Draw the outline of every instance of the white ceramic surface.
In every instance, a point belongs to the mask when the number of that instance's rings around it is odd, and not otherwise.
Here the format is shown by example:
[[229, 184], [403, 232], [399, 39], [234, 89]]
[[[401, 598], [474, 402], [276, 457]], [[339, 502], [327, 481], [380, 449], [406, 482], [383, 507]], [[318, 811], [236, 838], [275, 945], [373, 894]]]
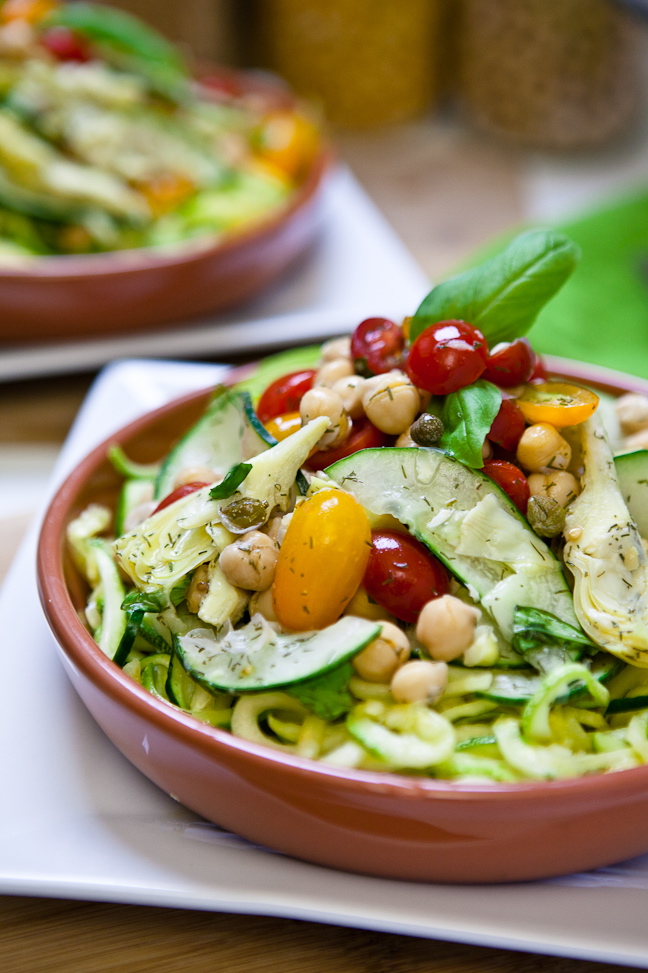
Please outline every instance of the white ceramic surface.
[[[33, 564], [38, 523], [34, 523], [0, 594], [1, 664], [7, 691], [0, 712], [0, 892], [170, 906], [280, 916], [464, 942], [648, 967], [648, 930], [644, 919], [648, 900], [648, 856], [620, 866], [549, 882], [488, 887], [440, 886], [382, 880], [341, 873], [299, 862], [255, 847], [198, 819], [152, 785], [114, 749], [91, 719], [67, 682], [38, 604]], [[55, 470], [50, 490], [92, 446], [124, 423], [182, 393], [212, 384], [223, 372], [218, 366], [148, 361], [122, 361], [101, 373], [75, 424]]]

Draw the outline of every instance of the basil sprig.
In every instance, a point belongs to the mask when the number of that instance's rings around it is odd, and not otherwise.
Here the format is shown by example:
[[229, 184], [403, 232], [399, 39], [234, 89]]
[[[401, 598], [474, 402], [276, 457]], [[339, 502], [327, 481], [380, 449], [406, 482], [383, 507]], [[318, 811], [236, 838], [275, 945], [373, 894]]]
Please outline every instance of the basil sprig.
[[534, 229], [517, 236], [503, 251], [481, 264], [437, 285], [424, 299], [410, 322], [410, 340], [414, 340], [431, 324], [445, 320], [463, 320], [480, 329], [491, 347], [498, 342], [510, 341], [527, 333], [542, 308], [564, 284], [575, 268], [580, 256], [579, 247], [563, 234], [552, 230]]
[[223, 480], [210, 490], [209, 497], [214, 500], [226, 499], [233, 495], [252, 469], [252, 465], [248, 463], [240, 463], [234, 465], [226, 475]]
[[439, 445], [457, 460], [472, 468], [481, 468], [484, 464], [482, 453], [483, 443], [501, 406], [502, 393], [496, 386], [485, 380], [479, 379], [474, 383], [446, 396], [444, 400], [441, 414], [444, 430]]

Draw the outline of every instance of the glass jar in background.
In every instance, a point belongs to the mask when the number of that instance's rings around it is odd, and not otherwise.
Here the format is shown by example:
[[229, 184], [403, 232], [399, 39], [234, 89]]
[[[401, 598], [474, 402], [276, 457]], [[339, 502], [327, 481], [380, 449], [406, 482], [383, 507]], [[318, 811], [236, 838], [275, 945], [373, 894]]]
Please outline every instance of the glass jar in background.
[[320, 104], [327, 119], [334, 124], [352, 128], [386, 125], [413, 118], [423, 113], [435, 98], [439, 12], [442, 0], [263, 0], [255, 6], [267, 65], [284, 77], [296, 91]]
[[625, 15], [613, 0], [460, 0], [458, 46], [460, 95], [466, 112], [481, 127], [540, 148], [575, 149], [603, 144], [628, 128], [636, 112], [640, 91], [630, 27]]

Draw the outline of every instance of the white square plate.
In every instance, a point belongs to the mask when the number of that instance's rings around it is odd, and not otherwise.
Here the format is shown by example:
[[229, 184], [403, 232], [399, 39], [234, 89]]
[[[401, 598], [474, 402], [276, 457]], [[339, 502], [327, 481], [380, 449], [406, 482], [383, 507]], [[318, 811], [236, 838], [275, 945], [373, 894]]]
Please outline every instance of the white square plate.
[[[481, 887], [398, 882], [347, 874], [300, 862], [254, 846], [207, 823], [181, 807], [135, 770], [100, 732], [66, 680], [39, 605], [33, 570], [38, 524], [34, 523], [0, 593], [0, 620], [3, 687], [0, 726], [0, 892], [169, 906], [287, 917], [485, 945], [648, 967], [648, 861], [642, 858], [617, 867], [549, 882]], [[223, 375], [223, 366], [145, 361], [116, 362], [101, 373], [80, 413], [57, 464], [51, 490], [86, 452], [121, 425], [185, 392], [211, 385]]]

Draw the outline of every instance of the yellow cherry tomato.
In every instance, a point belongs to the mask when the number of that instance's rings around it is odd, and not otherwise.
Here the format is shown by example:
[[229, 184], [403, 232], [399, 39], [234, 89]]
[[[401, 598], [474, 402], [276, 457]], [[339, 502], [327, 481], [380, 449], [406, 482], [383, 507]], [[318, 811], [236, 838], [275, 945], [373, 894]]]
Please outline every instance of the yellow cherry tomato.
[[548, 423], [557, 428], [580, 424], [592, 415], [598, 406], [599, 398], [593, 391], [570, 383], [553, 381], [545, 383], [527, 385], [516, 401], [528, 423]]
[[32, 24], [36, 23], [55, 10], [61, 5], [54, 0], [6, 0], [0, 10], [0, 21], [7, 23], [16, 20], [21, 20]]
[[294, 180], [301, 178], [311, 165], [319, 146], [319, 133], [315, 124], [303, 114], [289, 110], [274, 110], [265, 116], [258, 134], [257, 156]]
[[366, 512], [354, 497], [339, 490], [324, 488], [297, 506], [288, 527], [279, 554], [273, 587], [274, 608], [279, 622], [287, 629], [298, 631], [323, 628], [336, 622], [356, 592], [363, 578], [371, 550], [371, 532]]
[[300, 411], [295, 412], [289, 412], [275, 417], [265, 423], [265, 427], [270, 434], [279, 441], [287, 438], [302, 427]]

